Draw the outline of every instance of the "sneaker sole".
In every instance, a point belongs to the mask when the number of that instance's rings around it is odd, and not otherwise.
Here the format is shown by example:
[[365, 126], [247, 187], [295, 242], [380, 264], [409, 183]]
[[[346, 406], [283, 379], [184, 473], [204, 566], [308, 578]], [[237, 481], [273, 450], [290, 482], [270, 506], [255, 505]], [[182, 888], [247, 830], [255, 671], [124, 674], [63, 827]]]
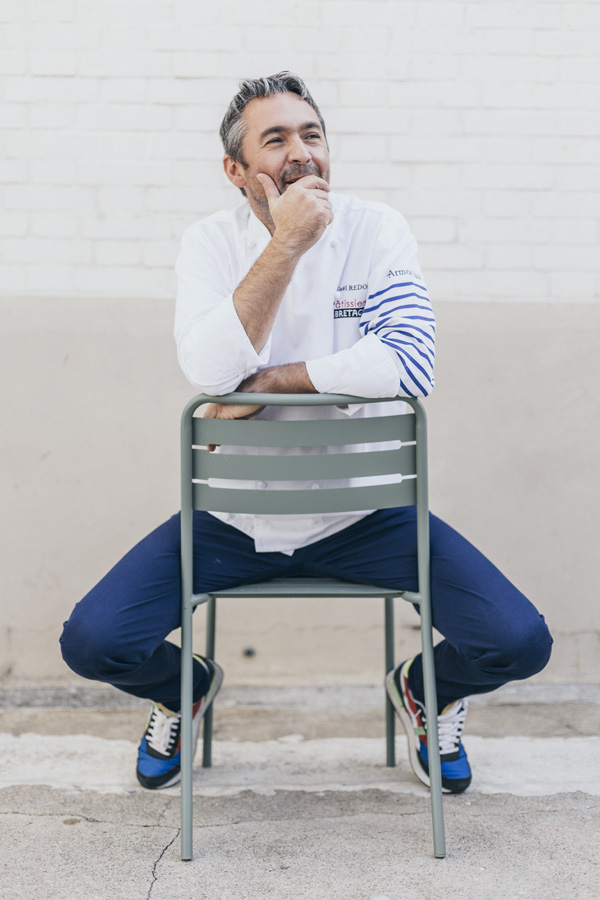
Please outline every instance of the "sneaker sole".
[[430, 783], [429, 775], [422, 767], [420, 759], [418, 755], [414, 737], [414, 731], [412, 721], [403, 703], [402, 698], [394, 679], [394, 670], [392, 670], [386, 675], [385, 683], [388, 696], [396, 712], [405, 732], [407, 740], [410, 763], [414, 773], [421, 782], [429, 787]]
[[178, 766], [176, 773], [167, 781], [165, 783], [157, 784], [138, 772], [135, 774], [140, 785], [147, 790], [157, 791], [165, 789], [175, 785], [180, 781], [180, 772]]

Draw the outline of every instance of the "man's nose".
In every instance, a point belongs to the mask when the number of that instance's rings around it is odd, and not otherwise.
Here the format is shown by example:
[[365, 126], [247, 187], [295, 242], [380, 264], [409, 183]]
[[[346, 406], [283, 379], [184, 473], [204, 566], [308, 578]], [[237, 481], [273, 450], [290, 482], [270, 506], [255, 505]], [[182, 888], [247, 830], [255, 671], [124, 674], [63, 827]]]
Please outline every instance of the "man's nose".
[[297, 135], [292, 139], [288, 148], [288, 158], [290, 162], [295, 162], [305, 164], [311, 159], [311, 154], [299, 135]]

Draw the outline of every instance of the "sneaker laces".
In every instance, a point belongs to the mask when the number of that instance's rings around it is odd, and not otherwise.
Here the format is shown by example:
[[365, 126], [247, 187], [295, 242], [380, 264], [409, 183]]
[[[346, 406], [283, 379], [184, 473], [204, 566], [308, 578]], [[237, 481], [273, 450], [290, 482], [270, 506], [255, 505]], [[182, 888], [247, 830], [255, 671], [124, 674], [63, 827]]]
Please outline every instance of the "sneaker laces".
[[156, 752], [162, 755], [167, 756], [171, 755], [179, 739], [180, 723], [180, 716], [166, 713], [155, 703], [150, 717], [146, 731], [146, 740], [148, 745]]
[[444, 709], [438, 716], [438, 731], [440, 754], [443, 755], [454, 753], [458, 751], [467, 713], [467, 699], [462, 699], [457, 701]]

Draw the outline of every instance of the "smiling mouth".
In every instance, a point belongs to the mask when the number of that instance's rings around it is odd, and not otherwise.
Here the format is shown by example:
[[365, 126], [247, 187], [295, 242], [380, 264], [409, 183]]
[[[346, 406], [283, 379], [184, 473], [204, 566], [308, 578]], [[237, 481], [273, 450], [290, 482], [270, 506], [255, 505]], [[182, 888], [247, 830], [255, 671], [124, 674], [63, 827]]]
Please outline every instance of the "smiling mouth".
[[295, 174], [283, 179], [283, 183], [286, 187], [297, 182], [297, 181], [310, 175], [320, 176], [319, 170], [315, 168], [311, 167], [311, 171], [296, 172]]

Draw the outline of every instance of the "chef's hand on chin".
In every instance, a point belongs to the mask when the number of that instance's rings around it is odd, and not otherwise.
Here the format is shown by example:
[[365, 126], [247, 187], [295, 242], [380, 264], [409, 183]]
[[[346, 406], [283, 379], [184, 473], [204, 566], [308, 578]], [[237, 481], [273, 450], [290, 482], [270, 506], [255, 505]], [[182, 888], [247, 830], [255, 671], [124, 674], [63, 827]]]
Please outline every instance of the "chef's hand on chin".
[[333, 211], [328, 196], [331, 187], [324, 179], [314, 175], [306, 175], [293, 182], [282, 194], [269, 174], [261, 173], [256, 175], [263, 188], [269, 205], [269, 209], [275, 228], [273, 240], [301, 254], [305, 252], [319, 240], [326, 228], [333, 220]]

